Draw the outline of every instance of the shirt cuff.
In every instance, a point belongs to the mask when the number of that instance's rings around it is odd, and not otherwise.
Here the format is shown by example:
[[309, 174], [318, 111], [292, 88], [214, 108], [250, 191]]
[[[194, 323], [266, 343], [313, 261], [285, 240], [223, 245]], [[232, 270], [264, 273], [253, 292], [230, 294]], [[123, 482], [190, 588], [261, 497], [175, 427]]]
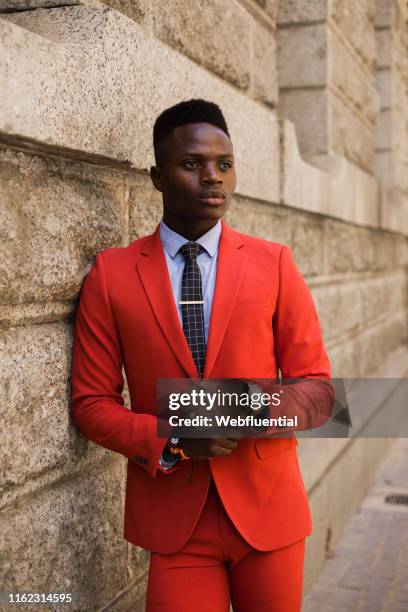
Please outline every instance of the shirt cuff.
[[163, 453], [160, 458], [159, 463], [164, 469], [169, 469], [175, 465], [178, 461], [178, 457], [164, 458]]

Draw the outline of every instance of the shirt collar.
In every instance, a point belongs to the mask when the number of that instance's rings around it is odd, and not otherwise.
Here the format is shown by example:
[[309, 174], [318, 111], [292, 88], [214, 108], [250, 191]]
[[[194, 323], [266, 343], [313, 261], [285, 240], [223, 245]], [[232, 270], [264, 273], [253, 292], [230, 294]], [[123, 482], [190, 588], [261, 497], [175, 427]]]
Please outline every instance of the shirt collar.
[[[181, 247], [189, 241], [189, 240], [174, 231], [167, 226], [162, 219], [160, 222], [160, 237], [163, 247], [172, 258], [174, 258]], [[220, 220], [218, 220], [214, 227], [196, 240], [207, 252], [210, 257], [214, 257], [216, 254], [218, 249], [222, 226]]]

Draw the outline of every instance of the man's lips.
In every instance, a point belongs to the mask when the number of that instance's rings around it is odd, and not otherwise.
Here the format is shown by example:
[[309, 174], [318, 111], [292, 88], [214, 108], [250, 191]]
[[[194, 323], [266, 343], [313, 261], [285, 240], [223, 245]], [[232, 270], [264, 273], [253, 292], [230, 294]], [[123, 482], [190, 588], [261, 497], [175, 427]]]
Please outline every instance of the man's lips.
[[223, 203], [226, 199], [226, 195], [224, 192], [217, 190], [208, 190], [200, 194], [199, 200], [206, 204], [213, 205], [219, 205]]
[[213, 206], [222, 204], [225, 200], [225, 198], [217, 197], [207, 197], [205, 198], [199, 198], [200, 201], [204, 203], [209, 205], [213, 205]]

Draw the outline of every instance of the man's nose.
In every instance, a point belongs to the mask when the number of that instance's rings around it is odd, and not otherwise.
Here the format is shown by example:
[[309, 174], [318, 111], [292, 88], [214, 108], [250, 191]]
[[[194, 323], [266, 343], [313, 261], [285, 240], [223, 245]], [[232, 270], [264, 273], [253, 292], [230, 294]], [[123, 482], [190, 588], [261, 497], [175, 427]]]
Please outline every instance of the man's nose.
[[222, 182], [221, 171], [217, 168], [210, 164], [208, 164], [203, 167], [201, 175], [201, 179], [203, 183], [218, 183]]

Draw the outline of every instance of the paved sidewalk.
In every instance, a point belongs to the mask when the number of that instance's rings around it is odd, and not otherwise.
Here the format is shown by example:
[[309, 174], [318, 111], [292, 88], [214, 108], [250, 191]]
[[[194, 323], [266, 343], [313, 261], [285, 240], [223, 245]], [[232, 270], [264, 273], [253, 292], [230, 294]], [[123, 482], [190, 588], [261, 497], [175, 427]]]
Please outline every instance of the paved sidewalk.
[[326, 563], [321, 574], [304, 600], [302, 612], [347, 612], [408, 612], [408, 505], [393, 505], [384, 503], [385, 496], [392, 493], [404, 494], [408, 496], [408, 439], [399, 439], [395, 443], [382, 469], [376, 485], [354, 514], [336, 548]]

